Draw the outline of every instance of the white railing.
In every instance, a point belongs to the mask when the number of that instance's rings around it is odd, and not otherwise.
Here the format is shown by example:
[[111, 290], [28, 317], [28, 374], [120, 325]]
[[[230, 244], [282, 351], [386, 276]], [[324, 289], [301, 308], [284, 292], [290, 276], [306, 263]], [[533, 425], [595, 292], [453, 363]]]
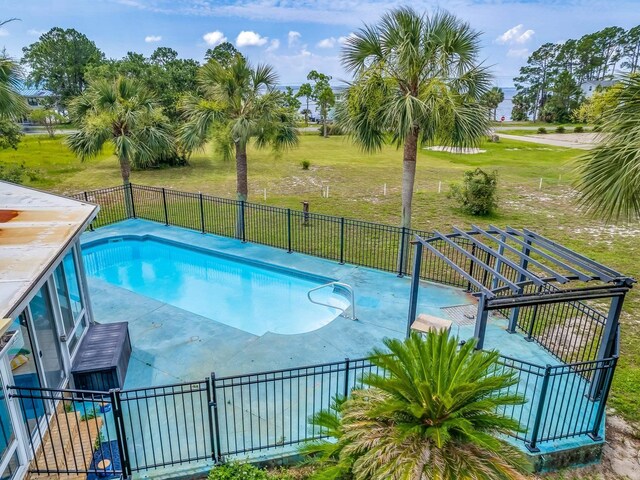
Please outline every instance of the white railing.
[[[351, 286], [345, 283], [334, 281], [335, 282], [330, 282], [311, 289], [307, 292], [307, 296], [310, 302], [320, 305], [335, 308], [341, 311], [341, 315], [352, 320], [357, 320], [355, 304], [355, 297], [353, 289]], [[333, 287], [335, 293], [337, 287], [344, 289], [349, 293], [351, 310], [351, 315], [347, 314], [348, 307], [344, 308], [340, 306], [314, 300], [310, 295], [314, 292], [327, 287]]]

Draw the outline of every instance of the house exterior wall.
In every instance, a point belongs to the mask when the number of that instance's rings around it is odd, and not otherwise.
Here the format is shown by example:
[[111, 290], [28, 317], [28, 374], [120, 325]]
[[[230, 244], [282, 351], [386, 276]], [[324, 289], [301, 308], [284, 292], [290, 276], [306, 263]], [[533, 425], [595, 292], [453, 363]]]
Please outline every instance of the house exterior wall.
[[43, 411], [22, 411], [17, 399], [8, 397], [7, 386], [59, 388], [68, 386], [72, 362], [83, 337], [93, 319], [80, 247], [79, 233], [51, 264], [50, 268], [31, 287], [27, 296], [9, 315], [12, 321], [5, 335], [12, 338], [0, 348], [0, 479], [22, 480], [34, 455], [28, 439], [39, 428], [42, 437], [46, 415], [54, 410], [54, 405], [45, 405]]

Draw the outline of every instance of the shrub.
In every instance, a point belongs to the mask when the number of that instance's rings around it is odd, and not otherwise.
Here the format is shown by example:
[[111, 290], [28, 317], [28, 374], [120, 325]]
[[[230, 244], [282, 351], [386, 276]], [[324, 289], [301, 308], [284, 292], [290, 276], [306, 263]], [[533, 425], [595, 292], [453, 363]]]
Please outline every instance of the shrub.
[[544, 127], [539, 127], [537, 131], [538, 134], [546, 134], [547, 132], [546, 128]]
[[17, 123], [7, 119], [0, 119], [0, 149], [4, 149], [11, 148], [15, 150], [20, 142], [23, 135], [20, 127]]
[[208, 476], [208, 480], [268, 480], [269, 477], [266, 472], [250, 464], [242, 463], [229, 463], [214, 467], [210, 472]]
[[[329, 123], [331, 124], [327, 124], [327, 134], [331, 136], [332, 135], [337, 135], [337, 136], [345, 134], [344, 129], [334, 123]], [[323, 136], [324, 132], [323, 127], [321, 124], [318, 130], [319, 134], [319, 135]]]
[[560, 133], [561, 134], [566, 132], [566, 130], [564, 126], [558, 126], [555, 130], [556, 133]]
[[584, 132], [584, 128], [581, 126], [576, 126], [574, 129], [574, 133], [582, 133]]
[[459, 203], [460, 207], [467, 213], [480, 216], [490, 214], [497, 206], [497, 171], [489, 174], [478, 168], [476, 170], [464, 172], [462, 185], [455, 184], [451, 185], [451, 190], [448, 195]]
[[302, 169], [304, 170], [308, 170], [311, 164], [312, 163], [308, 160], [303, 160], [301, 163]]
[[26, 167], [24, 163], [19, 164], [21, 165], [17, 165], [9, 166], [0, 164], [0, 180], [2, 180], [18, 184], [23, 184], [25, 181], [25, 177], [32, 181], [38, 179], [38, 173], [36, 170]]

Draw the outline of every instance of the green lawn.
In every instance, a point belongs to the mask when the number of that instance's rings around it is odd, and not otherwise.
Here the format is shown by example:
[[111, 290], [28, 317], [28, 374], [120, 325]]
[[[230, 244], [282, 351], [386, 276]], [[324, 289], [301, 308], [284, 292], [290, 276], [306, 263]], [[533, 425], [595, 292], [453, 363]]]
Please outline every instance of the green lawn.
[[[413, 225], [417, 229], [447, 231], [453, 225], [464, 227], [473, 223], [532, 228], [624, 273], [640, 278], [640, 263], [631, 260], [640, 257], [640, 245], [636, 240], [638, 228], [634, 226], [606, 227], [580, 212], [574, 202], [571, 188], [573, 161], [582, 151], [502, 140], [499, 144], [485, 143], [486, 153], [475, 155], [457, 155], [427, 151], [420, 151], [414, 204]], [[304, 135], [298, 149], [276, 156], [268, 151], [249, 150], [250, 200], [264, 203], [263, 194], [267, 191], [267, 204], [299, 209], [302, 200], [310, 201], [311, 211], [393, 224], [399, 223], [402, 151], [389, 147], [374, 155], [363, 154], [344, 137], [322, 138], [316, 135]], [[71, 193], [119, 184], [120, 178], [117, 161], [106, 152], [98, 158], [82, 163], [73, 157], [63, 145], [61, 139], [28, 136], [16, 151], [0, 151], [0, 163], [24, 164], [38, 170], [38, 178], [29, 185], [64, 193]], [[218, 159], [209, 151], [194, 155], [188, 167], [133, 172], [131, 180], [135, 183], [206, 193], [233, 198], [235, 189], [235, 164]], [[640, 350], [636, 346], [640, 340], [640, 294], [633, 292], [627, 297], [622, 330], [622, 351], [610, 404], [629, 420], [640, 421], [640, 410], [637, 399], [640, 395]], [[500, 209], [491, 218], [477, 218], [462, 214], [446, 196], [449, 184], [460, 179], [464, 171], [476, 167], [499, 172]], [[303, 159], [311, 162], [310, 170], [303, 170], [299, 164]], [[329, 185], [329, 198], [322, 198], [321, 190]], [[386, 182], [388, 195], [383, 196], [383, 186]], [[442, 193], [438, 193], [438, 182], [442, 182]]]

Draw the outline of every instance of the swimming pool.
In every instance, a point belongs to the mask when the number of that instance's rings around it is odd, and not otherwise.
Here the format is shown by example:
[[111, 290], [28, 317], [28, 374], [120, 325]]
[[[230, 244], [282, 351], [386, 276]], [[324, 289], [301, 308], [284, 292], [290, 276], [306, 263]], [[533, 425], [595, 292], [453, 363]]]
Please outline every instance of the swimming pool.
[[[269, 332], [284, 334], [296, 334], [315, 330], [327, 324], [338, 316], [342, 310], [313, 303], [306, 297], [309, 290], [332, 281], [331, 279], [222, 254], [151, 236], [120, 236], [91, 242], [82, 246], [87, 275], [103, 280], [109, 283], [259, 336]], [[348, 299], [327, 288], [314, 292], [313, 299], [345, 309], [350, 305]]]

